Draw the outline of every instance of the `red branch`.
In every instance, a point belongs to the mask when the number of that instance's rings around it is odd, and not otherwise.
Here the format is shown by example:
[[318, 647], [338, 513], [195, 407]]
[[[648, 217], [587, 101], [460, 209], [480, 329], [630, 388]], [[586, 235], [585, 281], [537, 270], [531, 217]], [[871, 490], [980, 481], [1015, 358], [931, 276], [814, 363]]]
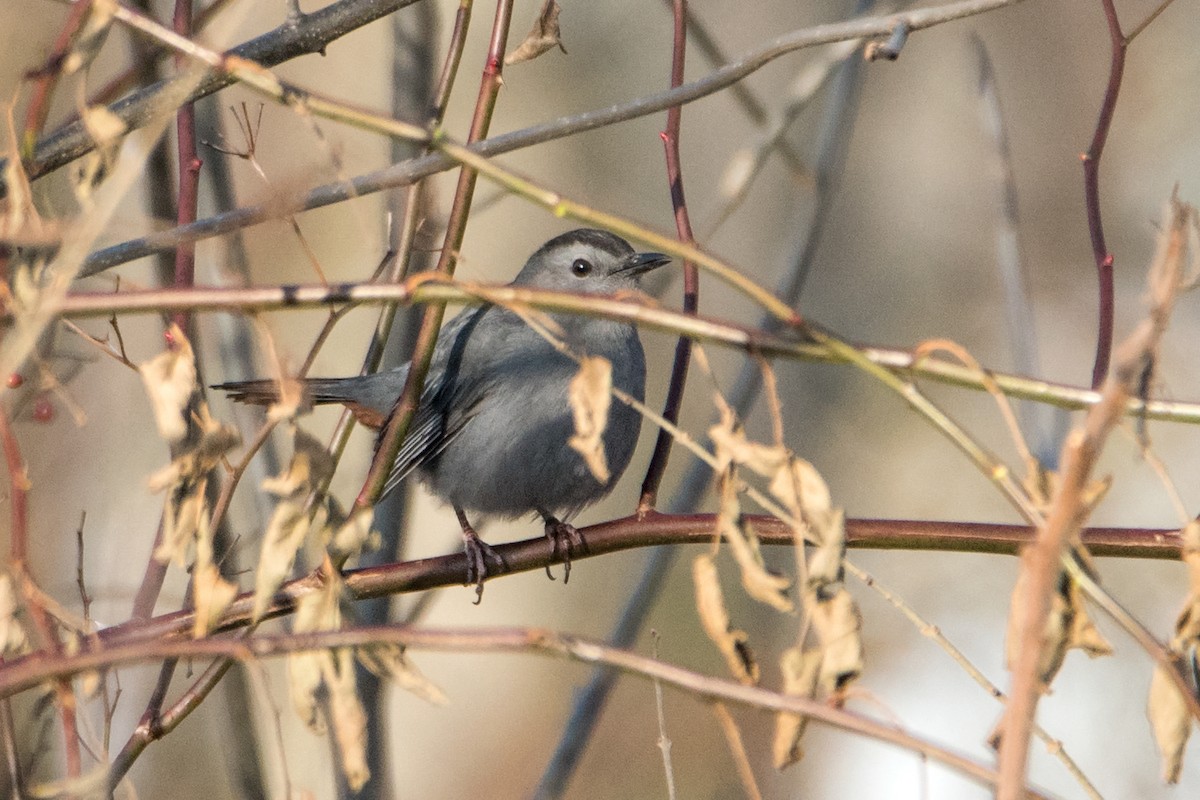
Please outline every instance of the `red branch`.
[[1101, 0], [1110, 34], [1111, 50], [1110, 72], [1099, 117], [1089, 148], [1082, 156], [1085, 185], [1085, 200], [1089, 230], [1099, 284], [1098, 337], [1091, 387], [1099, 389], [1108, 374], [1113, 338], [1114, 314], [1114, 257], [1106, 245], [1101, 218], [1099, 179], [1099, 165], [1111, 125], [1122, 80], [1128, 42], [1121, 29], [1113, 0]]
[[[667, 168], [667, 174], [678, 237], [682, 242], [695, 244], [684, 194], [679, 145], [682, 105], [674, 105], [668, 109], [666, 128], [660, 135], [664, 145]], [[654, 508], [660, 483], [667, 465], [673, 438], [665, 429], [660, 429], [652, 457], [643, 482], [638, 508], [641, 514]], [[677, 343], [668, 391], [662, 416], [672, 423], [677, 421], [690, 362], [692, 340], [681, 335]], [[686, 0], [673, 0], [674, 25], [671, 88], [675, 89], [683, 84], [686, 38]], [[694, 263], [685, 261], [683, 311], [692, 315], [697, 311], [699, 287], [698, 269]]]

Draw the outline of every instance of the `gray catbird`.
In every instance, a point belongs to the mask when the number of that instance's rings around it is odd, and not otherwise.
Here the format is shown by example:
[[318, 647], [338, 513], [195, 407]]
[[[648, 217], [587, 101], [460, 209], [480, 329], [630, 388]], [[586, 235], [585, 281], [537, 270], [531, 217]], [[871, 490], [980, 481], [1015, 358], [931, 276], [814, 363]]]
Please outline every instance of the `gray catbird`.
[[[578, 371], [577, 363], [557, 350], [513, 312], [489, 305], [461, 311], [441, 330], [418, 409], [387, 481], [385, 494], [414, 470], [433, 493], [453, 506], [462, 527], [468, 559], [468, 583], [475, 582], [479, 595], [486, 572], [485, 558], [502, 564], [496, 553], [479, 539], [465, 515], [467, 510], [508, 518], [535, 512], [541, 515], [556, 549], [562, 545], [569, 575], [570, 546], [579, 533], [561, 520], [609, 493], [630, 461], [640, 430], [641, 414], [621, 402], [612, 403], [603, 440], [611, 478], [601, 484], [567, 442], [574, 432], [574, 417], [568, 401], [568, 385]], [[603, 230], [577, 229], [550, 239], [531, 256], [511, 285], [592, 294], [613, 294], [638, 288], [641, 276], [671, 260], [660, 253], [638, 253], [623, 239]], [[626, 322], [553, 312], [569, 348], [578, 355], [602, 356], [612, 363], [612, 385], [641, 400], [644, 396], [645, 366], [643, 349], [635, 326]], [[393, 370], [366, 376], [305, 379], [304, 384], [312, 403], [340, 403], [351, 409], [362, 423], [380, 429], [394, 409], [408, 373], [407, 364]], [[257, 404], [273, 403], [279, 394], [275, 381], [260, 380], [219, 384], [234, 400]]]

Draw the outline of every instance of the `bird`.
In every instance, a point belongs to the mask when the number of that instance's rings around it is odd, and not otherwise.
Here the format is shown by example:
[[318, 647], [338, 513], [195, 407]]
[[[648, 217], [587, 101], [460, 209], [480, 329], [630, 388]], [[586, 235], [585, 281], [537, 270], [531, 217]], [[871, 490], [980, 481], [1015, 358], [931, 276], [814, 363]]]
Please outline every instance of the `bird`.
[[[505, 566], [496, 551], [481, 540], [467, 514], [510, 519], [537, 513], [542, 519], [556, 555], [562, 547], [567, 580], [572, 547], [583, 541], [566, 519], [610, 493], [632, 459], [641, 424], [641, 413], [623, 402], [612, 403], [602, 437], [609, 474], [607, 481], [597, 480], [581, 454], [567, 444], [576, 429], [567, 389], [579, 370], [577, 361], [554, 346], [515, 313], [499, 305], [489, 304], [462, 310], [440, 332], [418, 406], [385, 485], [385, 495], [413, 472], [436, 497], [452, 506], [461, 525], [467, 559], [467, 584], [475, 583], [477, 604], [481, 599], [488, 562]], [[579, 228], [548, 239], [529, 258], [509, 286], [599, 295], [616, 295], [639, 290], [643, 277], [671, 260], [658, 252], [637, 252], [626, 240], [606, 230]], [[605, 358], [611, 365], [612, 386], [642, 402], [645, 392], [646, 361], [638, 330], [631, 322], [550, 311], [570, 354]], [[394, 410], [408, 375], [409, 363], [388, 371], [342, 378], [306, 378], [301, 381], [312, 404], [343, 404], [362, 424], [381, 430]], [[279, 399], [278, 383], [273, 380], [251, 380], [214, 385], [238, 402], [267, 405]]]

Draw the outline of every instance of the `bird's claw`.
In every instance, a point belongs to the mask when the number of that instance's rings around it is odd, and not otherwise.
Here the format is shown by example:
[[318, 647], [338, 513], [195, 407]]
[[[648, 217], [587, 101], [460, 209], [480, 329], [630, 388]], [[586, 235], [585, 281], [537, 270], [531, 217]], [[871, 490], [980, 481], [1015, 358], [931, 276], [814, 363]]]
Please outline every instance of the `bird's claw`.
[[[561, 555], [564, 568], [564, 585], [568, 582], [571, 569], [571, 559], [577, 548], [580, 553], [586, 553], [587, 549], [585, 540], [575, 527], [552, 516], [545, 515], [545, 535], [550, 540], [552, 547], [552, 559], [558, 559]], [[548, 563], [545, 568], [548, 578], [555, 580]]]
[[467, 562], [466, 585], [475, 584], [476, 598], [473, 604], [477, 605], [481, 603], [485, 580], [489, 575], [488, 565], [489, 561], [501, 571], [507, 571], [508, 566], [503, 557], [492, 547], [486, 543], [470, 528], [465, 528], [463, 532], [464, 550]]

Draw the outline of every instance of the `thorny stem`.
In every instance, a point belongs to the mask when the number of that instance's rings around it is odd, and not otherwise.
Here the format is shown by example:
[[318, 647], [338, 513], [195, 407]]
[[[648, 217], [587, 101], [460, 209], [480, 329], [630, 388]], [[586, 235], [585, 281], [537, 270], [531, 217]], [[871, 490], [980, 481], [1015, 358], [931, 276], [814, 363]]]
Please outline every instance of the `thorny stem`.
[[[434, 304], [427, 307], [422, 318], [404, 387], [381, 435], [369, 472], [355, 503], [358, 508], [372, 507], [382, 496], [392, 467], [418, 406], [421, 392], [429, 369], [445, 309], [444, 304]], [[478, 97], [467, 143], [478, 141], [486, 137], [502, 82], [501, 76], [512, 10], [513, 0], [498, 0], [493, 26]], [[459, 249], [463, 240], [477, 176], [476, 171], [465, 166], [460, 173], [436, 270], [441, 275], [452, 277]], [[431, 144], [437, 145], [436, 136]]]
[[1100, 161], [1111, 126], [1122, 81], [1128, 42], [1122, 32], [1113, 0], [1101, 0], [1110, 36], [1111, 52], [1109, 77], [1094, 134], [1088, 149], [1082, 156], [1085, 185], [1085, 197], [1088, 225], [1099, 285], [1097, 346], [1092, 377], [1092, 388], [1099, 389], [1108, 373], [1112, 347], [1114, 316], [1114, 257], [1106, 245], [1101, 216], [1099, 178]]
[[[679, 145], [682, 106], [677, 105], [669, 108], [665, 130], [660, 134], [664, 145], [669, 186], [677, 233], [680, 241], [695, 244], [684, 193]], [[638, 508], [640, 514], [655, 508], [659, 486], [666, 469], [673, 439], [665, 429], [659, 429], [653, 453], [643, 481]], [[677, 342], [668, 390], [662, 416], [672, 423], [677, 422], [690, 363], [692, 340], [681, 335]], [[673, 0], [674, 31], [671, 76], [671, 88], [682, 86], [685, 60], [687, 5], [685, 0]], [[683, 311], [687, 314], [695, 314], [698, 308], [699, 278], [696, 264], [685, 260]]]

